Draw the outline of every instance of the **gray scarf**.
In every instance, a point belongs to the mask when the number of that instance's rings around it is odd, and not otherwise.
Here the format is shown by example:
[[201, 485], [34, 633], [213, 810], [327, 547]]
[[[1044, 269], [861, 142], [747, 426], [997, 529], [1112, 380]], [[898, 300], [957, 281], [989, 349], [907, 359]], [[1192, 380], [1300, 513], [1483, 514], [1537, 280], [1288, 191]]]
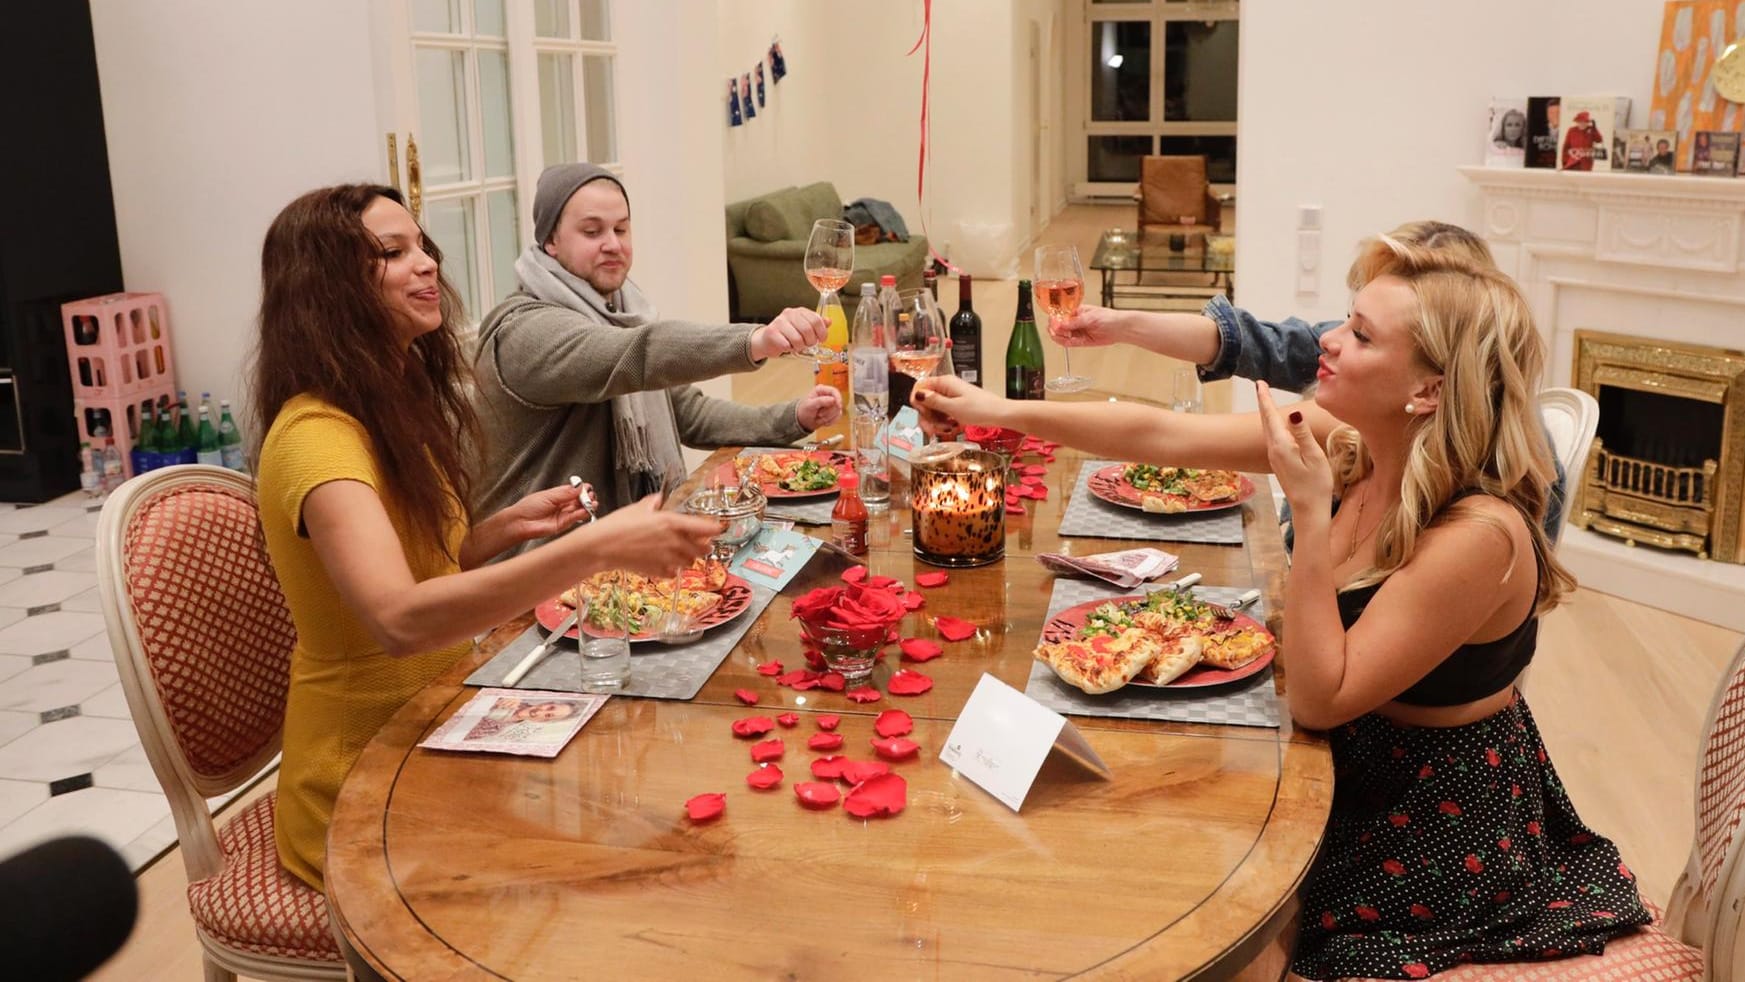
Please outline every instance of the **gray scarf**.
[[[676, 424], [666, 390], [644, 390], [616, 396], [611, 399], [614, 427], [618, 501], [631, 503], [682, 479], [686, 473]], [[537, 246], [530, 246], [518, 258], [514, 267], [521, 286], [539, 300], [564, 306], [599, 324], [626, 328], [637, 327], [659, 319], [657, 311], [628, 279], [610, 302], [586, 281], [569, 272], [556, 259]]]

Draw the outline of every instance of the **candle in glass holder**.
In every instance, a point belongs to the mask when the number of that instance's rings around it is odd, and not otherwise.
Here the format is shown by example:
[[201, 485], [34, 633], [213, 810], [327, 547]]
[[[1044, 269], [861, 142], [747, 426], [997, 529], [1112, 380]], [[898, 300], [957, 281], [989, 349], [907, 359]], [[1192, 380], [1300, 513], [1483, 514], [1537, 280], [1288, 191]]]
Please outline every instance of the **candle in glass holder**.
[[1005, 543], [1005, 492], [1004, 467], [999, 455], [957, 443], [931, 445], [913, 455], [911, 487], [912, 531], [914, 554], [923, 561], [938, 566], [963, 567], [984, 565], [1003, 558]]

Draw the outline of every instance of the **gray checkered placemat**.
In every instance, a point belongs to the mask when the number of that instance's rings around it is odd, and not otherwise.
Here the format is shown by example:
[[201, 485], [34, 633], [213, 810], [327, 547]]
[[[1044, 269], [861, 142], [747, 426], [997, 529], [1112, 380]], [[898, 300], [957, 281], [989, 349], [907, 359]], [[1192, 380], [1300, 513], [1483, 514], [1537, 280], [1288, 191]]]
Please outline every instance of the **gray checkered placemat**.
[[[650, 642], [633, 643], [630, 679], [617, 694], [649, 698], [691, 699], [699, 690], [776, 596], [776, 592], [752, 583], [753, 598], [748, 609], [732, 621], [709, 630], [696, 642], [674, 646]], [[515, 688], [579, 692], [580, 654], [573, 642], [561, 641], [520, 682]], [[544, 630], [535, 624], [467, 678], [466, 686], [497, 686], [512, 667], [544, 638]]]
[[1226, 544], [1243, 543], [1242, 508], [1236, 507], [1208, 513], [1170, 515], [1152, 514], [1111, 504], [1096, 497], [1088, 488], [1089, 476], [1098, 470], [1118, 461], [1085, 461], [1059, 527], [1059, 535]]
[[[1061, 681], [1047, 665], [1034, 661], [1024, 694], [1056, 712], [1085, 716], [1151, 719], [1216, 724], [1273, 727], [1281, 725], [1272, 667], [1227, 685], [1178, 690], [1131, 686], [1103, 695], [1089, 695]], [[1123, 590], [1099, 583], [1057, 578], [1046, 615], [1049, 619], [1075, 604], [1145, 592], [1146, 587]], [[1240, 588], [1194, 586], [1193, 591], [1197, 599], [1232, 604], [1245, 590]], [[1264, 622], [1263, 602], [1258, 601], [1243, 611]]]
[[[766, 505], [765, 514], [766, 518], [788, 520], [801, 524], [826, 525], [831, 524], [831, 514], [838, 498], [835, 492], [815, 497], [797, 498], [770, 498]], [[738, 456], [774, 453], [793, 452], [793, 448], [754, 448], [743, 449]]]

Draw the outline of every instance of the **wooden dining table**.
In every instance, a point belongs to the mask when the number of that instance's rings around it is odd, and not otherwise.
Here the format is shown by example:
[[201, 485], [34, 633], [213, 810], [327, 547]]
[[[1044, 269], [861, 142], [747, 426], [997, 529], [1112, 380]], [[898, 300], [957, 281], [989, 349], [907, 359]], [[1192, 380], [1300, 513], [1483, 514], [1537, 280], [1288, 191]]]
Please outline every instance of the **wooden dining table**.
[[[769, 660], [805, 667], [791, 600], [811, 587], [836, 582], [846, 562], [822, 551], [762, 614], [693, 700], [611, 699], [554, 760], [434, 751], [416, 745], [474, 694], [461, 680], [529, 627], [531, 615], [507, 623], [398, 712], [364, 751], [338, 798], [328, 838], [327, 896], [355, 969], [390, 979], [786, 979], [1229, 978], [1249, 964], [1292, 923], [1294, 893], [1316, 857], [1334, 784], [1326, 739], [1294, 727], [1281, 702], [1285, 672], [1275, 663], [1283, 720], [1277, 729], [1076, 716], [1072, 721], [1110, 769], [1106, 779], [1059, 753], [1049, 757], [1016, 813], [936, 757], [983, 673], [1023, 690], [1056, 578], [1033, 557], [1042, 552], [1085, 554], [1140, 545], [1132, 540], [1064, 539], [1056, 533], [1083, 456], [1063, 447], [1045, 474], [1049, 497], [1008, 518], [1004, 560], [953, 572], [903, 624], [903, 635], [938, 638], [930, 618], [945, 614], [975, 623], [978, 633], [918, 667], [935, 681], [928, 693], [858, 705], [831, 691], [785, 689], [755, 669]], [[846, 754], [869, 760], [875, 715], [893, 707], [912, 713], [919, 756], [892, 766], [909, 784], [905, 811], [875, 820], [800, 807], [792, 785], [811, 779], [806, 741], [823, 713], [840, 715]], [[1279, 630], [1285, 556], [1263, 477], [1260, 494], [1242, 504], [1243, 545], [1156, 542], [1209, 585], [1262, 588], [1272, 629]], [[748, 788], [749, 743], [730, 732], [737, 718], [797, 712], [799, 726], [769, 734], [786, 740], [783, 784], [770, 792]], [[911, 584], [927, 567], [913, 556], [901, 484], [888, 511], [874, 516], [867, 566]], [[701, 792], [726, 792], [726, 813], [702, 825], [688, 821], [683, 803]], [[899, 662], [894, 647], [873, 674], [879, 690]], [[736, 451], [728, 448], [697, 471], [709, 475]], [[754, 711], [734, 695], [743, 688], [759, 696]]]

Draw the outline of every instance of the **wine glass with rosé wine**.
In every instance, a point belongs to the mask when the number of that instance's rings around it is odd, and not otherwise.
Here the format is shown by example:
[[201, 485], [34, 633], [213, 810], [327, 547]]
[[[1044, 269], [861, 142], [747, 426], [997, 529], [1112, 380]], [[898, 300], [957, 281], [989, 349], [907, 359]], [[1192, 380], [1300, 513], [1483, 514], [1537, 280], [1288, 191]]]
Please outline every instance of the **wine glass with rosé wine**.
[[900, 291], [895, 311], [895, 324], [888, 343], [890, 368], [919, 382], [937, 372], [946, 356], [948, 331], [945, 319], [941, 315], [930, 290], [924, 288]]
[[[1084, 271], [1075, 246], [1070, 244], [1044, 245], [1036, 249], [1034, 293], [1037, 305], [1047, 312], [1052, 319], [1059, 320], [1073, 317], [1082, 302], [1084, 291]], [[1063, 346], [1064, 366], [1062, 375], [1046, 380], [1046, 390], [1065, 393], [1082, 391], [1090, 386], [1091, 380], [1087, 377], [1074, 374], [1070, 365], [1070, 347]]]
[[[852, 224], [838, 219], [821, 219], [814, 222], [804, 256], [804, 268], [807, 279], [820, 294], [817, 312], [830, 322], [834, 305], [837, 320], [843, 320], [838, 293], [853, 275], [856, 232]], [[819, 361], [836, 354], [823, 344], [817, 344], [799, 353]]]

